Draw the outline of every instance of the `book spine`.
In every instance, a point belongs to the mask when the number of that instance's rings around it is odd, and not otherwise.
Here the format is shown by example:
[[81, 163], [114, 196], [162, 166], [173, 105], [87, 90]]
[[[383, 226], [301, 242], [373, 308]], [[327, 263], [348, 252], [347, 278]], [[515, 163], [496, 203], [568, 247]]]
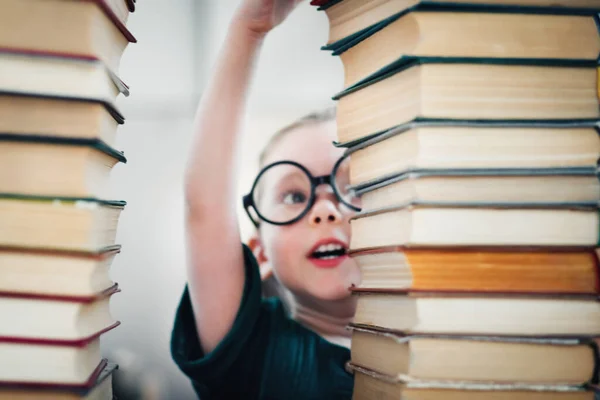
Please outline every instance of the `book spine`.
[[592, 349], [594, 356], [594, 366], [593, 375], [590, 380], [590, 384], [596, 385], [599, 383], [600, 365], [600, 353], [596, 339], [594, 339], [589, 342], [589, 345]]
[[[598, 250], [594, 250], [592, 251], [595, 265], [595, 292], [599, 294], [600, 294], [600, 260], [598, 252]], [[599, 230], [600, 228], [600, 223], [599, 225]], [[600, 233], [599, 231], [599, 235], [600, 237]]]
[[593, 15], [594, 20], [596, 24], [596, 26], [598, 30], [598, 34], [600, 35], [600, 18], [598, 14], [597, 13]]

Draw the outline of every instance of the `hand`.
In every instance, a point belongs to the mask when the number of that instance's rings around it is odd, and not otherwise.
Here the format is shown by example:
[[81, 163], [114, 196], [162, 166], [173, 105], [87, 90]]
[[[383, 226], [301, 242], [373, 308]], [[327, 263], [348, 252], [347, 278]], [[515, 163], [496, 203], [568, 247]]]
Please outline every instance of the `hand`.
[[260, 36], [263, 36], [286, 19], [290, 12], [303, 0], [243, 0], [237, 11], [236, 23], [240, 22], [246, 25], [251, 32]]

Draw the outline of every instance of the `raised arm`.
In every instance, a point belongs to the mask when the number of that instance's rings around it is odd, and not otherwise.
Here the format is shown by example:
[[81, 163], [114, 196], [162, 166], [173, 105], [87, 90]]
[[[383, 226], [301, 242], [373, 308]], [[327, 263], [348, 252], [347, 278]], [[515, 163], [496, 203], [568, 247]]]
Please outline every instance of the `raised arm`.
[[243, 0], [232, 21], [212, 78], [199, 106], [194, 127], [195, 133], [185, 180], [187, 242], [189, 250], [187, 271], [189, 291], [198, 333], [205, 354], [214, 349], [231, 328], [241, 301], [245, 275], [236, 210], [237, 150], [240, 139], [240, 126], [244, 113], [246, 98], [254, 66], [265, 35], [285, 18], [298, 0]]

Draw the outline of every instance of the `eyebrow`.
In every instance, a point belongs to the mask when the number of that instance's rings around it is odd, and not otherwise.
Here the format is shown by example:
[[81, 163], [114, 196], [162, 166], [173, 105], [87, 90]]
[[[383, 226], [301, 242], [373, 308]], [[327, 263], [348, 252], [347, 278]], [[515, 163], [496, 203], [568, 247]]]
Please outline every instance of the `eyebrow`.
[[[285, 182], [294, 178], [300, 178], [304, 175], [307, 179], [309, 177], [299, 170], [291, 171], [271, 179], [266, 179], [264, 183], [263, 183], [257, 187], [257, 197], [261, 198], [266, 189], [271, 189], [276, 190], [277, 186], [284, 182]], [[270, 182], [274, 180], [274, 182]]]
[[278, 176], [272, 179], [275, 179], [275, 184], [278, 184], [282, 182], [296, 178], [302, 178], [304, 177], [308, 179], [308, 177], [305, 173], [298, 171], [293, 171], [285, 173], [281, 176]]

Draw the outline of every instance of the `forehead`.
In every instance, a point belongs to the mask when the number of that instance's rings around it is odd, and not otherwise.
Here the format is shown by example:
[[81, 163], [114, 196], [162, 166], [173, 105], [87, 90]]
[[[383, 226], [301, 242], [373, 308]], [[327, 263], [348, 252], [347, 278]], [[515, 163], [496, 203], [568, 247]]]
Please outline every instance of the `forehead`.
[[291, 131], [286, 133], [276, 141], [269, 151], [264, 161], [264, 165], [283, 160], [289, 160], [297, 162], [303, 165], [314, 175], [324, 175], [329, 173], [338, 159], [342, 156], [344, 150], [335, 147], [332, 142], [336, 140], [336, 125], [335, 121], [313, 123], [299, 127]]

